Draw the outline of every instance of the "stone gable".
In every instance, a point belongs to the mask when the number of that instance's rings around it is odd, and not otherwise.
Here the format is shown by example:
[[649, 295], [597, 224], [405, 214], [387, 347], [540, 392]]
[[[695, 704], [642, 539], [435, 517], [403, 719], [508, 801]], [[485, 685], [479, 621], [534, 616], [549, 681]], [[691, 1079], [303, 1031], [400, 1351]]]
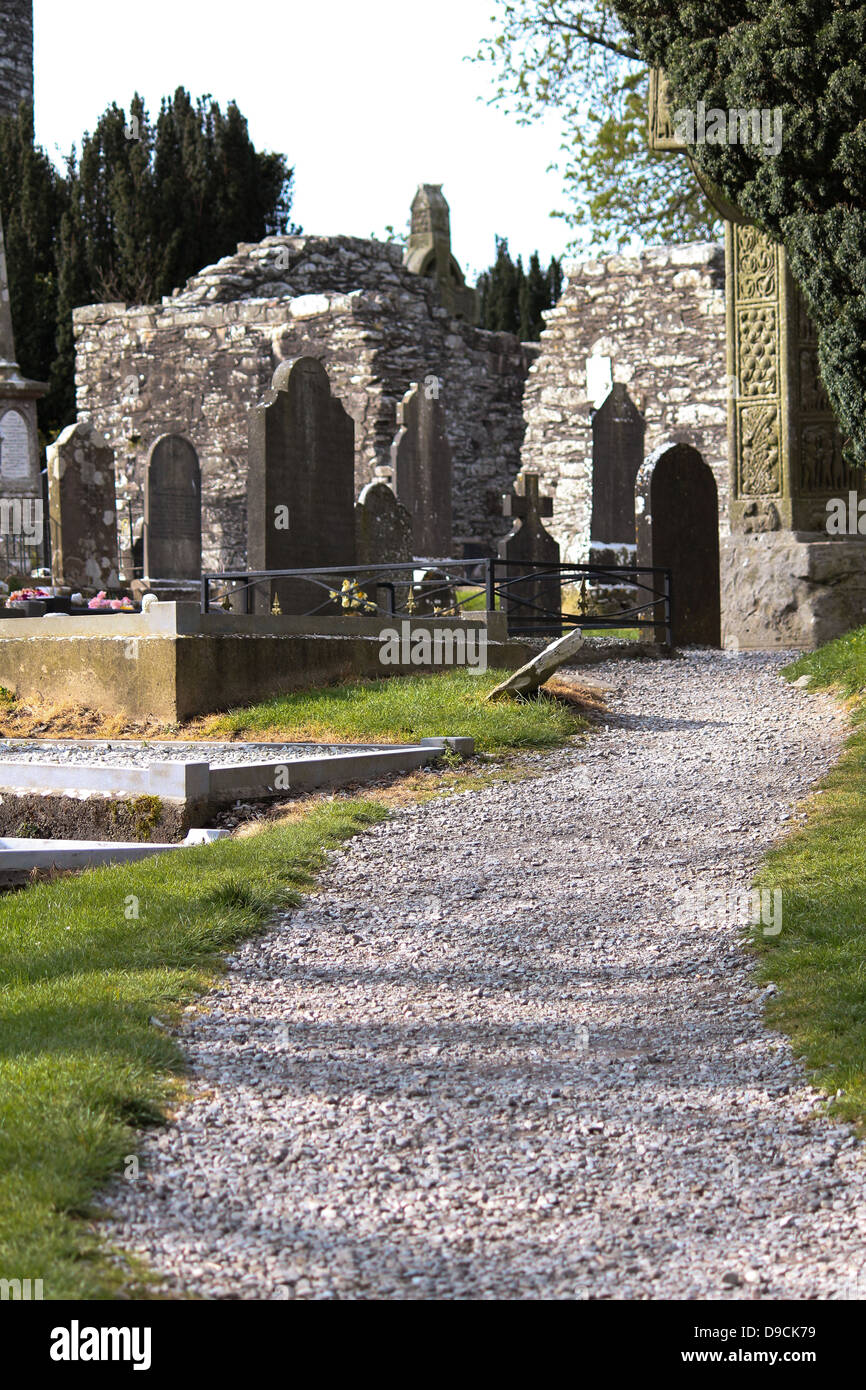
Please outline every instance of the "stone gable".
[[587, 393], [587, 358], [611, 358], [612, 381], [623, 383], [646, 420], [645, 453], [668, 441], [686, 442], [700, 451], [717, 478], [722, 533], [727, 533], [728, 472], [726, 426], [726, 369], [723, 247], [709, 243], [650, 248], [635, 257], [617, 256], [568, 264], [563, 297], [547, 315], [539, 355], [528, 375], [524, 404], [526, 431], [522, 452], [522, 468], [540, 475], [544, 489], [552, 491], [555, 500], [550, 529], [563, 548], [563, 558], [576, 563], [588, 557], [592, 506], [592, 402]]

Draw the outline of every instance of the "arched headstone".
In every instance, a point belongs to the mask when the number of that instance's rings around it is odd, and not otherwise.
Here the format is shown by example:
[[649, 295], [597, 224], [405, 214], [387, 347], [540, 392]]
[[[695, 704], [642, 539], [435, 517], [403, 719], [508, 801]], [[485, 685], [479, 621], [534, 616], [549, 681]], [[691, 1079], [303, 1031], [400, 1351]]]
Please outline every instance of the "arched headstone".
[[622, 383], [615, 383], [600, 406], [592, 414], [592, 477], [591, 562], [602, 564], [622, 563], [621, 557], [609, 553], [624, 545], [632, 546], [634, 542], [634, 497], [636, 476], [643, 462], [645, 421]]
[[[274, 373], [272, 388], [251, 411], [248, 486], [248, 566], [253, 571], [349, 566], [356, 564], [354, 472], [354, 422], [332, 391], [327, 373], [319, 359], [304, 357], [281, 364]], [[255, 612], [271, 612], [275, 597], [283, 614], [303, 614], [321, 605], [328, 595], [322, 587], [305, 580], [282, 580], [255, 588]]]
[[719, 544], [717, 487], [713, 473], [697, 450], [684, 443], [668, 443], [653, 451], [637, 474], [635, 501], [637, 552], [637, 565], [669, 568], [672, 579], [674, 642], [679, 645], [694, 644], [716, 647], [721, 645]]
[[143, 548], [145, 578], [151, 581], [166, 580], [197, 581], [201, 578], [202, 558], [202, 524], [201, 471], [196, 450], [190, 441], [178, 434], [164, 434], [153, 443], [148, 454], [145, 477]]
[[382, 565], [407, 562], [407, 567], [413, 556], [412, 533], [412, 519], [406, 508], [400, 504], [390, 487], [385, 482], [378, 481], [365, 485], [355, 506], [356, 546], [360, 579], [365, 589], [374, 600], [386, 606], [387, 591], [376, 592], [376, 582], [394, 585], [394, 609], [402, 609], [405, 605], [412, 577], [411, 566], [402, 572], [379, 575], [364, 575], [363, 565]]

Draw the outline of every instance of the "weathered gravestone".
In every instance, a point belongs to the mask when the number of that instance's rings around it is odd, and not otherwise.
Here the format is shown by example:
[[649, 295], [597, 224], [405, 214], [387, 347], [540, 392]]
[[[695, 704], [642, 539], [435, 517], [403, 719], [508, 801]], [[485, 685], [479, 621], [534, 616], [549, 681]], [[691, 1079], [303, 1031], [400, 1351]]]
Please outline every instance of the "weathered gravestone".
[[410, 562], [413, 554], [412, 535], [412, 519], [406, 508], [401, 505], [387, 483], [377, 481], [369, 484], [362, 490], [355, 506], [355, 527], [356, 547], [359, 575], [365, 590], [373, 600], [387, 607], [387, 589], [376, 590], [377, 583], [394, 585], [394, 609], [402, 609], [405, 605], [412, 576], [411, 566], [404, 571], [377, 575], [364, 575], [363, 565], [380, 565]]
[[179, 434], [167, 434], [158, 438], [150, 448], [146, 463], [143, 541], [144, 578], [152, 584], [167, 581], [173, 584], [185, 581], [190, 585], [200, 580], [202, 567], [201, 472], [197, 453], [191, 442]]
[[400, 427], [391, 448], [396, 495], [412, 516], [414, 553], [417, 558], [450, 558], [452, 543], [452, 455], [445, 431], [444, 410], [436, 394], [427, 387], [415, 385], [406, 394], [398, 407], [397, 418]]
[[54, 583], [80, 589], [106, 590], [119, 587], [114, 452], [88, 419], [65, 428], [47, 452], [49, 507], [52, 547], [52, 574]]
[[[535, 574], [522, 565], [558, 566], [560, 562], [560, 546], [542, 525], [542, 517], [552, 516], [554, 499], [540, 495], [538, 474], [528, 473], [522, 476], [523, 490], [502, 496], [503, 515], [516, 521], [512, 530], [498, 545], [499, 558], [510, 562], [505, 573], [508, 583], [502, 594], [501, 604], [504, 611], [511, 615], [513, 624], [521, 628], [549, 628], [557, 625], [561, 611], [561, 586], [558, 572]], [[525, 579], [519, 577], [525, 573], [532, 575]]]
[[644, 457], [645, 421], [622, 383], [615, 383], [600, 406], [592, 414], [592, 509], [590, 538], [590, 563], [604, 565], [630, 563], [634, 546], [634, 507], [635, 481]]
[[[319, 360], [307, 357], [281, 364], [274, 374], [272, 387], [250, 413], [248, 492], [248, 566], [250, 570], [307, 569], [342, 566], [353, 567], [356, 563], [354, 499], [354, 423], [338, 399], [333, 397], [326, 371]], [[282, 613], [304, 614], [327, 604], [327, 590], [309, 581], [286, 579], [258, 585], [254, 591], [254, 611], [271, 612], [276, 598]], [[332, 577], [333, 587], [339, 589], [340, 581]]]
[[[15, 348], [2, 221], [0, 219], [0, 542], [4, 543], [5, 556], [0, 557], [4, 573], [22, 567], [28, 570], [33, 562], [40, 563], [37, 548], [41, 549], [41, 523], [43, 507], [43, 493], [40, 467], [36, 403], [48, 390], [48, 385], [23, 378], [17, 362]], [[22, 548], [13, 546], [14, 554], [9, 553], [5, 539], [18, 536]]]
[[[637, 474], [635, 503], [638, 565], [668, 568], [671, 572], [674, 643], [721, 646], [719, 545], [717, 489], [713, 473], [696, 449], [683, 443], [668, 443], [650, 455]], [[661, 604], [656, 604], [656, 641], [665, 641]]]

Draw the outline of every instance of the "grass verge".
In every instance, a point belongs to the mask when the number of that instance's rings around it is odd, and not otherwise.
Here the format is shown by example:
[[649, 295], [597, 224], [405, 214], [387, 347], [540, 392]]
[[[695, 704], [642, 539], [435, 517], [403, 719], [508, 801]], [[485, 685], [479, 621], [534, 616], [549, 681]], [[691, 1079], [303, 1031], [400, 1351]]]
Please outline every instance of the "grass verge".
[[[45, 1299], [109, 1299], [138, 1278], [135, 1267], [114, 1259], [87, 1220], [91, 1198], [135, 1151], [137, 1127], [158, 1121], [179, 1090], [183, 1056], [170, 1034], [151, 1021], [171, 1022], [221, 971], [220, 953], [261, 928], [275, 907], [296, 902], [323, 863], [326, 850], [388, 814], [388, 803], [469, 787], [469, 770], [439, 775], [435, 790], [418, 774], [418, 787], [392, 787], [363, 799], [320, 800], [294, 810], [285, 820], [217, 844], [47, 882], [0, 898], [0, 1279], [42, 1279]], [[485, 751], [497, 753], [557, 746], [585, 726], [564, 686], [561, 699], [546, 694], [534, 702], [485, 704], [483, 697], [502, 673], [460, 674], [362, 683], [294, 695], [198, 724], [201, 736], [406, 740], [442, 732], [471, 733]], [[492, 773], [474, 777], [483, 786]]]
[[204, 719], [197, 726], [197, 737], [263, 740], [289, 739], [322, 742], [411, 742], [421, 738], [452, 734], [473, 737], [478, 751], [498, 754], [513, 750], [558, 747], [583, 727], [575, 711], [544, 692], [536, 700], [486, 702], [486, 694], [510, 673], [504, 670], [491, 670], [477, 675], [455, 670], [432, 675], [405, 676], [290, 693], [257, 705]]
[[790, 680], [810, 676], [812, 689], [831, 688], [844, 695], [860, 697], [854, 710], [855, 727], [839, 763], [827, 776], [807, 804], [808, 819], [802, 828], [767, 856], [756, 881], [758, 887], [782, 890], [782, 932], [771, 939], [756, 931], [755, 945], [761, 956], [760, 975], [779, 988], [767, 1005], [767, 1022], [788, 1034], [816, 1084], [831, 1094], [833, 1111], [863, 1127], [866, 1123], [866, 730], [863, 726], [866, 709], [866, 628], [852, 632], [816, 652], [804, 655], [784, 672]]
[[474, 736], [478, 750], [498, 754], [516, 750], [559, 746], [584, 727], [574, 708], [543, 694], [534, 701], [486, 703], [485, 695], [511, 672], [493, 669], [476, 675], [457, 669], [428, 675], [402, 676], [370, 681], [363, 680], [286, 694], [252, 706], [200, 718], [186, 725], [167, 725], [154, 720], [139, 722], [80, 708], [41, 705], [33, 699], [12, 701], [0, 707], [0, 738], [90, 737], [119, 739], [123, 738], [234, 739], [390, 743], [451, 734]]
[[92, 1195], [136, 1148], [135, 1127], [158, 1120], [178, 1089], [182, 1056], [171, 1036], [151, 1023], [152, 1016], [168, 1022], [221, 970], [220, 953], [261, 927], [276, 906], [294, 903], [322, 864], [327, 850], [388, 814], [385, 807], [365, 800], [338, 800], [317, 804], [309, 813], [250, 836], [38, 885], [0, 900], [0, 1279], [42, 1279], [45, 1299], [111, 1298], [129, 1280], [130, 1271], [113, 1261], [85, 1220]]

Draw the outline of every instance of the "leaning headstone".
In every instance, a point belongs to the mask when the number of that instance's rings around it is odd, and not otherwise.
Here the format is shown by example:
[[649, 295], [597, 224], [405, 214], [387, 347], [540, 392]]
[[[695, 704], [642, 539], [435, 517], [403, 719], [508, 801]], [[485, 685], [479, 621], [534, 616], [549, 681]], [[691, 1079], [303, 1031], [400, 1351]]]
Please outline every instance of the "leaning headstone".
[[201, 472], [195, 447], [184, 436], [167, 433], [155, 440], [148, 453], [145, 474], [143, 545], [144, 587], [164, 599], [194, 598], [201, 575], [202, 534], [201, 515]]
[[643, 462], [645, 423], [642, 415], [630, 398], [624, 385], [616, 382], [592, 417], [592, 500], [590, 564], [628, 564], [633, 557], [634, 543], [634, 491], [637, 474]]
[[[332, 396], [328, 375], [319, 360], [306, 357], [281, 364], [274, 374], [272, 387], [250, 413], [248, 492], [248, 568], [252, 571], [320, 568], [341, 566], [350, 568], [356, 565], [354, 498], [354, 423], [339, 400]], [[273, 612], [275, 600], [283, 614], [327, 611], [328, 587], [305, 580], [285, 579], [258, 585], [254, 591], [254, 612]], [[340, 582], [331, 576], [333, 588], [340, 589]]]
[[402, 610], [405, 605], [412, 576], [411, 569], [377, 575], [363, 575], [363, 565], [409, 564], [413, 556], [411, 515], [399, 502], [390, 487], [385, 482], [377, 481], [364, 486], [355, 505], [355, 529], [357, 560], [364, 589], [381, 607], [388, 608], [388, 589], [376, 589], [377, 584], [393, 586], [394, 610]]
[[52, 544], [52, 576], [55, 585], [82, 589], [105, 590], [119, 587], [114, 452], [90, 420], [82, 420], [65, 428], [47, 451], [49, 510]]
[[445, 430], [444, 409], [438, 399], [438, 387], [415, 385], [405, 394], [397, 412], [399, 430], [390, 449], [397, 497], [412, 517], [414, 554], [418, 558], [449, 559], [452, 545], [452, 456]]
[[[638, 565], [668, 568], [671, 572], [674, 643], [721, 646], [719, 542], [717, 489], [713, 473], [696, 449], [683, 443], [669, 443], [658, 448], [646, 461], [637, 476], [635, 501]], [[664, 641], [662, 604], [655, 604], [656, 641]]]
[[[508, 582], [502, 592], [501, 603], [503, 610], [511, 615], [515, 627], [528, 630], [555, 627], [559, 621], [561, 610], [561, 585], [558, 571], [555, 567], [545, 575], [544, 566], [559, 567], [561, 547], [543, 526], [542, 518], [552, 516], [553, 498], [540, 496], [538, 474], [523, 474], [523, 490], [502, 496], [503, 514], [515, 521], [513, 529], [498, 545], [499, 558], [509, 562], [505, 575]], [[529, 565], [542, 568], [542, 574], [529, 569]], [[523, 580], [523, 573], [531, 576]]]
[[492, 700], [509, 697], [514, 698], [524, 697], [539, 689], [562, 665], [582, 647], [584, 640], [580, 629], [574, 629], [553, 642], [528, 663], [514, 672], [488, 694], [487, 699]]

